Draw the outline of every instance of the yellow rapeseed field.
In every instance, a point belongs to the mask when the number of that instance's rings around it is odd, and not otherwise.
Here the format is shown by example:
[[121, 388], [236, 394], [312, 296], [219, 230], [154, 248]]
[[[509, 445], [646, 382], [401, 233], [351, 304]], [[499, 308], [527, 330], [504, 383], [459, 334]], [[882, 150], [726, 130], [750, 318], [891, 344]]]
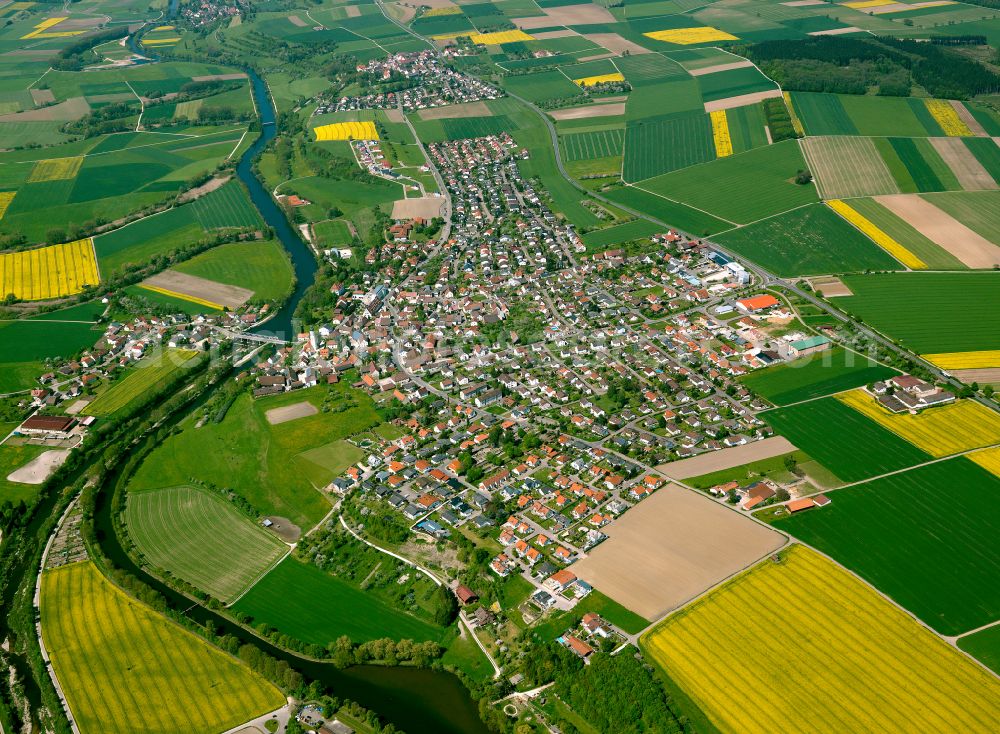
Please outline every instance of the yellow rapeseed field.
[[224, 306], [195, 296], [168, 289], [146, 284], [140, 284], [141, 288], [146, 290], [207, 307], [212, 309], [221, 311], [224, 310]]
[[575, 79], [573, 81], [580, 86], [584, 87], [600, 83], [613, 82], [619, 82], [624, 81], [624, 75], [618, 72]]
[[433, 8], [429, 9], [423, 13], [421, 17], [433, 17], [453, 15], [457, 15], [462, 13], [462, 9], [457, 6], [446, 6], [448, 7]]
[[887, 5], [895, 4], [899, 0], [853, 0], [855, 1], [840, 3], [844, 6], [854, 9], [861, 9], [877, 7]]
[[925, 106], [941, 127], [946, 136], [971, 136], [975, 134], [960, 118], [957, 112], [948, 101], [936, 99], [925, 99]]
[[927, 265], [910, 251], [845, 202], [837, 199], [826, 201], [828, 206], [839, 214], [901, 263], [912, 269], [926, 269]]
[[793, 106], [791, 94], [788, 92], [783, 92], [783, 96], [792, 124], [794, 130], [798, 135], [803, 136], [805, 135], [804, 128]]
[[733, 150], [727, 115], [725, 110], [718, 110], [710, 112], [710, 117], [716, 154], [718, 158], [729, 156], [733, 154]]
[[35, 26], [33, 31], [21, 37], [21, 40], [40, 38], [55, 38], [75, 36], [84, 33], [84, 30], [64, 31], [49, 31], [48, 29], [52, 28], [69, 18], [67, 17], [53, 17], [45, 20]]
[[1000, 447], [996, 447], [973, 453], [967, 455], [967, 458], [998, 477], [1000, 477]]
[[485, 45], [492, 45], [523, 41], [527, 41], [534, 40], [534, 37], [518, 29], [488, 33], [472, 33], [469, 37], [474, 44]]
[[70, 179], [74, 178], [85, 160], [81, 155], [76, 157], [55, 158], [38, 161], [33, 168], [27, 180], [30, 183]]
[[362, 122], [341, 122], [324, 125], [314, 128], [317, 141], [358, 140], [380, 140], [374, 122], [370, 121]]
[[985, 350], [981, 351], [923, 354], [923, 358], [943, 369], [948, 370], [977, 369], [1000, 368], [1000, 350]]
[[17, 193], [14, 191], [4, 191], [0, 193], [0, 219], [2, 219]]
[[934, 457], [941, 457], [980, 447], [1000, 443], [1000, 414], [974, 401], [963, 400], [937, 407], [927, 408], [914, 415], [909, 413], [893, 414], [877, 403], [872, 396], [860, 389], [836, 395], [836, 398]]
[[[659, 625], [642, 639], [642, 647], [694, 701], [720, 731], [759, 734], [782, 732], [842, 733], [863, 730], [886, 734], [947, 731], [982, 734], [995, 731], [1000, 715], [1000, 681], [904, 613], [850, 573], [806, 547], [797, 544], [784, 552], [780, 564], [767, 559]], [[740, 683], [750, 688], [740, 694]]]
[[99, 284], [99, 274], [92, 239], [88, 238], [67, 243], [0, 255], [0, 298], [12, 294], [21, 300], [41, 300], [76, 294], [82, 291], [85, 286]]
[[726, 32], [710, 26], [670, 29], [644, 33], [643, 35], [652, 39], [680, 45], [687, 45], [726, 40], [738, 40], [737, 37]]
[[147, 46], [155, 46], [175, 44], [181, 40], [180, 37], [166, 37], [168, 38], [148, 39], [142, 39], [142, 45]]
[[[919, 7], [922, 10], [930, 8], [958, 4], [953, 0], [937, 0], [932, 2], [920, 2]], [[906, 5], [899, 5], [901, 7], [887, 8], [881, 12], [884, 14], [889, 14], [908, 11], [913, 9], [913, 7]]]
[[149, 734], [171, 732], [222, 732], [285, 704], [281, 691], [238, 661], [132, 598], [106, 579], [89, 560], [45, 571], [41, 578], [41, 632], [56, 674], [81, 734]]

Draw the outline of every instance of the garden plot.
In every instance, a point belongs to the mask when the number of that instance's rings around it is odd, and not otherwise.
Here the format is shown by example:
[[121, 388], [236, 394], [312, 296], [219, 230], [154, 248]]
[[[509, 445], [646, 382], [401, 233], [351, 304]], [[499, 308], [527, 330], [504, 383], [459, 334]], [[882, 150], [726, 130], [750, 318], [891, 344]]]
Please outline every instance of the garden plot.
[[875, 201], [909, 224], [921, 234], [948, 252], [968, 267], [973, 268], [989, 268], [1000, 263], [1000, 247], [986, 239], [930, 202], [917, 195], [902, 195], [875, 197]]
[[172, 270], [167, 270], [143, 281], [143, 287], [198, 303], [216, 304], [220, 307], [226, 307], [232, 310], [240, 307], [253, 297], [253, 291], [236, 286], [224, 284], [203, 278]]
[[784, 537], [697, 492], [670, 485], [661, 489], [605, 529], [609, 538], [570, 568], [576, 575], [627, 608], [652, 621], [659, 618], [783, 545]]

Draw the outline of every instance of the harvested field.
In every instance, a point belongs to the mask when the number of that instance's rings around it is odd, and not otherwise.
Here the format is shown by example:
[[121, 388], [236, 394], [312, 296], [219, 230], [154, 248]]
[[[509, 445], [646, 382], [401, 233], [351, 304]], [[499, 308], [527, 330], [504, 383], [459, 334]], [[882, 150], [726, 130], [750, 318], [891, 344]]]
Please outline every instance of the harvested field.
[[172, 270], [166, 270], [143, 281], [141, 286], [161, 291], [167, 291], [171, 294], [194, 302], [235, 309], [247, 302], [254, 295], [253, 291], [236, 286], [221, 283]]
[[950, 103], [961, 122], [976, 136], [986, 137], [987, 133], [980, 122], [975, 118], [963, 102], [951, 99]]
[[898, 193], [898, 185], [870, 138], [854, 136], [815, 136], [801, 140], [800, 144], [811, 171], [814, 175], [822, 198], [827, 199], [848, 198]]
[[745, 59], [737, 61], [689, 70], [690, 76], [698, 76], [710, 74], [748, 67], [755, 65], [751, 61]]
[[783, 545], [784, 537], [699, 493], [669, 484], [607, 527], [608, 539], [571, 568], [575, 574], [627, 608], [652, 621], [673, 610]]
[[808, 35], [813, 36], [818, 36], [839, 35], [851, 33], [863, 32], [862, 29], [852, 26], [837, 28], [809, 32]]
[[223, 81], [244, 79], [248, 78], [246, 74], [242, 72], [238, 72], [234, 73], [230, 73], [198, 76], [192, 77], [192, 80], [196, 82], [211, 81]]
[[1000, 264], [1000, 247], [986, 239], [930, 202], [917, 195], [876, 196], [874, 200], [908, 223], [919, 232], [970, 268], [990, 268], [995, 264]]
[[[1000, 713], [1000, 681], [920, 625], [851, 574], [805, 546], [795, 545], [782, 555], [781, 562], [764, 561], [661, 624], [641, 640], [641, 646], [694, 701], [719, 731], [744, 733], [877, 731], [886, 733], [945, 731], [988, 732]], [[752, 705], [720, 682], [729, 680], [751, 681], [767, 692], [794, 681], [794, 694], [756, 696]]]
[[402, 111], [396, 108], [391, 108], [383, 110], [383, 111], [388, 121], [395, 123], [405, 123], [405, 119]]
[[[648, 54], [654, 52], [632, 41], [627, 40], [617, 33], [594, 33], [592, 34], [584, 34], [583, 37], [619, 55], [626, 51], [631, 55]], [[539, 38], [542, 36], [535, 36]]]
[[962, 188], [966, 190], [977, 190], [998, 189], [998, 184], [982, 164], [973, 154], [961, 139], [953, 138], [930, 138], [929, 142], [954, 174]]
[[568, 120], [623, 115], [625, 114], [625, 103], [611, 103], [609, 104], [596, 104], [550, 111], [548, 113], [554, 120]]
[[[32, 88], [30, 92], [33, 101], [37, 105], [51, 104], [55, 102], [55, 97], [54, 92], [50, 89], [36, 89]], [[50, 52], [42, 52], [46, 54]]]
[[264, 413], [269, 424], [276, 425], [309, 416], [317, 414], [318, 410], [313, 404], [307, 401], [303, 401], [295, 404], [269, 409]]
[[796, 447], [783, 436], [775, 436], [770, 438], [712, 452], [658, 466], [656, 470], [671, 478], [681, 480], [731, 468], [796, 451]]
[[90, 112], [91, 108], [87, 101], [84, 97], [73, 97], [54, 105], [21, 112], [0, 115], [0, 122], [64, 121], [71, 121], [80, 119]]
[[446, 119], [455, 119], [473, 117], [487, 117], [492, 116], [492, 112], [485, 102], [480, 101], [460, 104], [450, 105], [439, 107], [422, 109], [418, 111], [418, 116], [423, 120]]
[[1000, 383], [1000, 367], [996, 368], [960, 369], [955, 370], [951, 370], [951, 374], [956, 378], [966, 384], [978, 383], [979, 385], [994, 384]]
[[69, 456], [69, 449], [46, 451], [11, 473], [7, 477], [7, 481], [12, 482], [34, 485], [42, 484]]
[[393, 203], [392, 219], [410, 219], [421, 218], [429, 220], [440, 216], [445, 199], [443, 197], [428, 196], [424, 197], [398, 200]]
[[781, 90], [777, 89], [768, 90], [752, 93], [711, 101], [704, 104], [704, 108], [706, 112], [710, 112], [720, 110], [725, 110], [755, 104], [763, 100], [782, 96]]
[[847, 285], [837, 277], [831, 276], [812, 279], [810, 281], [811, 285], [825, 297], [851, 296], [853, 293]]
[[613, 24], [617, 21], [606, 8], [595, 4], [540, 8], [545, 15], [530, 17], [514, 18], [512, 22], [520, 28], [524, 30], [557, 26]]

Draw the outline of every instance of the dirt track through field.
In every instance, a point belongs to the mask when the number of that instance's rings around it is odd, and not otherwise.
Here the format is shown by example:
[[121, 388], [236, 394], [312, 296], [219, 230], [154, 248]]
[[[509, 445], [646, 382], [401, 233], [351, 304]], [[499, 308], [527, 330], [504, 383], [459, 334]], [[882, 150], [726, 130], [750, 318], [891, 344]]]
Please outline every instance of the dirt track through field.
[[960, 138], [931, 138], [930, 143], [935, 149], [955, 175], [964, 190], [991, 190], [999, 188], [997, 183], [990, 174], [965, 145]]
[[269, 409], [264, 413], [269, 424], [273, 425], [277, 425], [282, 423], [317, 414], [318, 410], [313, 404], [307, 401], [304, 401], [290, 405]]
[[253, 295], [253, 291], [236, 286], [229, 285], [172, 270], [166, 270], [143, 281], [143, 285], [152, 286], [224, 306], [231, 309], [236, 309], [249, 300]]
[[621, 54], [626, 51], [631, 55], [645, 54], [654, 53], [650, 50], [636, 43], [628, 40], [616, 33], [593, 33], [591, 34], [585, 34], [583, 37], [617, 54]]
[[917, 195], [902, 194], [898, 195], [874, 197], [876, 201], [904, 220], [926, 237], [944, 249], [970, 268], [990, 268], [1000, 263], [1000, 247], [986, 239], [936, 206]]
[[779, 98], [783, 95], [779, 89], [775, 89], [754, 93], [746, 94], [728, 98], [707, 102], [703, 105], [706, 112], [711, 112], [721, 110], [725, 110], [755, 104], [769, 98]]
[[620, 115], [625, 114], [625, 103], [612, 103], [610, 104], [600, 104], [569, 108], [549, 111], [548, 114], [556, 120], [566, 120], [591, 118]]
[[657, 470], [674, 479], [682, 480], [703, 475], [756, 461], [786, 454], [798, 450], [785, 437], [775, 436], [770, 438], [712, 452], [658, 466]]
[[699, 76], [743, 68], [753, 66], [753, 62], [745, 59], [729, 63], [719, 64], [698, 69], [692, 69], [687, 72], [692, 76]]
[[653, 621], [782, 546], [785, 537], [696, 492], [669, 484], [604, 529], [609, 538], [570, 568], [576, 575], [627, 608]]
[[481, 101], [473, 102], [422, 109], [418, 111], [418, 116], [423, 120], [446, 119], [453, 119], [473, 117], [487, 117], [492, 116], [492, 112], [485, 102]]

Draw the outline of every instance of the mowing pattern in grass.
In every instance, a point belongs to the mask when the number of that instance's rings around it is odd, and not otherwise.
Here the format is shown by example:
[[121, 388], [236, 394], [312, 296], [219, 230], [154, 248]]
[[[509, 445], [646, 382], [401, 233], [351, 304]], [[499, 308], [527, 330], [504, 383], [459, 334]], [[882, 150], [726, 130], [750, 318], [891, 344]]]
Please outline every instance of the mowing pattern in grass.
[[[896, 260], [823, 204], [814, 204], [719, 235], [719, 242], [781, 276], [813, 275], [874, 269], [889, 270], [901, 267]], [[830, 246], [831, 241], [838, 244], [835, 248]]]
[[44, 642], [76, 723], [83, 734], [184, 734], [188, 732], [224, 731], [286, 703], [278, 689], [233, 659], [124, 594], [87, 561], [43, 572], [41, 587], [41, 623]]
[[773, 524], [821, 550], [860, 575], [943, 634], [954, 635], [996, 620], [1000, 614], [1000, 557], [995, 540], [1000, 506], [995, 500], [1000, 488], [1000, 479], [965, 458], [959, 457], [831, 493], [832, 505], [777, 519]]
[[707, 115], [700, 111], [669, 118], [637, 121], [629, 124], [625, 138], [625, 152], [623, 178], [628, 181], [637, 181], [714, 159], [715, 153], [711, 124]]
[[803, 139], [802, 146], [811, 171], [815, 175], [822, 197], [829, 199], [899, 193], [899, 187], [870, 138], [845, 136], [820, 136]]
[[740, 379], [743, 384], [777, 405], [785, 405], [849, 389], [898, 374], [897, 370], [869, 361], [865, 356], [836, 347], [797, 360], [749, 373]]
[[972, 449], [1000, 443], [1000, 414], [975, 401], [962, 400], [946, 405], [923, 410], [914, 415], [909, 413], [893, 414], [875, 402], [874, 398], [866, 392], [860, 389], [838, 395], [837, 399], [870, 418], [889, 430], [935, 457], [942, 457]]
[[196, 200], [192, 205], [196, 217], [205, 229], [240, 227], [258, 227], [262, 225], [261, 217], [250, 201], [247, 194], [239, 182], [232, 180], [214, 191]]
[[930, 461], [928, 454], [832, 397], [828, 397], [794, 406], [779, 408], [761, 414], [774, 429], [845, 482], [858, 481]]
[[325, 645], [346, 634], [356, 643], [386, 637], [418, 641], [441, 640], [445, 630], [415, 617], [396, 610], [372, 596], [314, 566], [289, 557], [272, 570], [232, 607], [235, 611], [250, 614], [256, 623], [266, 623], [304, 642]]
[[[807, 168], [797, 141], [785, 141], [774, 145], [759, 148], [665, 175], [643, 182], [642, 187], [680, 202], [686, 203], [737, 223], [748, 223], [819, 200], [813, 185], [798, 185], [794, 181], [797, 171]], [[631, 129], [626, 140], [626, 148], [630, 149]], [[711, 145], [710, 136], [706, 144]]]
[[237, 597], [289, 549], [282, 542], [238, 511], [222, 498], [204, 489], [185, 486], [129, 493], [125, 519], [129, 533], [140, 551], [151, 564], [175, 575], [226, 603]]
[[565, 160], [570, 161], [588, 160], [621, 155], [624, 141], [624, 129], [613, 129], [569, 134], [562, 136]]
[[1000, 273], [898, 273], [848, 276], [843, 279], [854, 295], [837, 299], [838, 305], [918, 353], [940, 353], [1000, 349], [1000, 309], [984, 307], [1000, 302]]
[[[782, 562], [765, 561], [667, 620], [644, 639], [643, 646], [721, 730], [765, 734], [782, 731], [849, 731], [862, 723], [881, 732], [944, 731], [990, 732], [1000, 713], [1000, 682], [873, 592], [855, 577], [807, 548], [796, 545], [783, 554]], [[795, 680], [796, 696], [763, 696], [750, 707], [716, 683], [725, 678], [752, 680], [770, 690], [788, 680]], [[775, 634], [774, 621], [782, 620], [781, 632]]]
[[149, 394], [171, 379], [172, 374], [182, 368], [198, 352], [181, 349], [167, 349], [160, 353], [143, 359], [122, 378], [96, 399], [87, 405], [83, 412], [87, 415], [105, 417], [113, 415], [124, 409], [135, 399]]

